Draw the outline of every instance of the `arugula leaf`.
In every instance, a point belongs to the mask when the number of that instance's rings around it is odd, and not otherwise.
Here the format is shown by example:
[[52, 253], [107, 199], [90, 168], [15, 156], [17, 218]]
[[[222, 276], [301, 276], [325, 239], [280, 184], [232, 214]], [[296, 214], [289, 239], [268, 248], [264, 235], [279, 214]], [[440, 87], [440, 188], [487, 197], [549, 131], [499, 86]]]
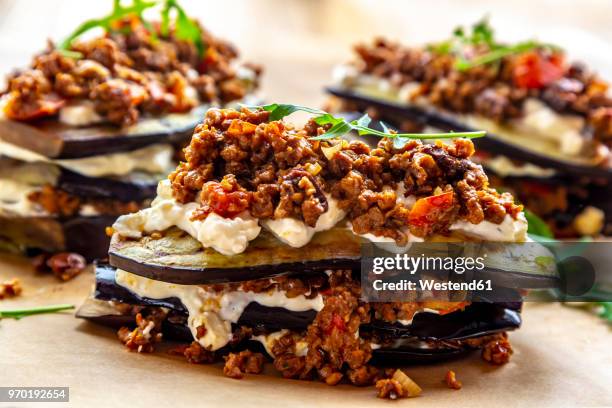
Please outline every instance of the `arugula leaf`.
[[60, 304], [58, 305], [54, 305], [37, 307], [24, 309], [20, 309], [0, 311], [0, 319], [5, 318], [12, 318], [17, 320], [27, 316], [35, 315], [36, 314], [53, 313], [66, 310], [74, 309], [76, 306], [69, 304]]
[[406, 139], [418, 139], [427, 140], [436, 139], [459, 138], [463, 137], [470, 138], [484, 137], [487, 132], [481, 131], [472, 132], [442, 133], [397, 133], [391, 132], [384, 124], [382, 132], [368, 127], [371, 122], [371, 118], [366, 114], [358, 119], [348, 122], [343, 118], [338, 118], [324, 111], [298, 105], [274, 103], [260, 106], [247, 106], [252, 109], [262, 109], [270, 113], [269, 119], [272, 121], [279, 120], [298, 111], [309, 113], [315, 115], [314, 120], [319, 126], [332, 125], [324, 134], [309, 138], [312, 140], [327, 140], [340, 137], [349, 132], [355, 131], [360, 135], [374, 135], [380, 137], [391, 138], [396, 140], [400, 138], [404, 140], [404, 145]]
[[306, 107], [298, 105], [284, 104], [279, 104], [275, 103], [266, 105], [258, 106], [247, 106], [247, 107], [256, 109], [259, 108], [271, 113], [269, 118], [271, 121], [275, 121], [279, 120], [296, 112], [301, 111], [318, 115], [325, 114], [325, 112], [320, 110]]
[[525, 216], [528, 222], [528, 234], [547, 239], [554, 239], [554, 236], [550, 228], [546, 223], [546, 222], [536, 215], [528, 210], [524, 210]]
[[[469, 35], [463, 27], [457, 27], [453, 32], [452, 38], [437, 44], [427, 46], [430, 51], [441, 54], [453, 54], [457, 57], [454, 66], [459, 71], [465, 71], [477, 66], [496, 62], [507, 56], [526, 52], [538, 48], [559, 49], [559, 47], [549, 44], [540, 43], [532, 40], [522, 42], [512, 45], [506, 45], [498, 43], [495, 39], [494, 31], [486, 16], [473, 25]], [[466, 57], [466, 49], [485, 46], [489, 51], [473, 58]]]
[[175, 29], [175, 34], [178, 39], [191, 42], [196, 45], [200, 57], [204, 56], [205, 47], [202, 40], [202, 33], [198, 24], [188, 16], [184, 9], [178, 4], [177, 0], [166, 0], [161, 13], [162, 19], [162, 30], [163, 35], [168, 35], [169, 29], [170, 14], [171, 10], [175, 10], [176, 14]]
[[[111, 13], [101, 18], [91, 19], [84, 22], [57, 46], [57, 50], [69, 51], [72, 44], [76, 39], [85, 33], [95, 28], [101, 28], [107, 32], [113, 32], [117, 30], [117, 23], [129, 16], [137, 17], [149, 32], [153, 40], [157, 40], [157, 34], [155, 29], [151, 23], [145, 19], [143, 15], [144, 11], [160, 4], [160, 0], [154, 0], [150, 1], [142, 0], [133, 0], [130, 6], [123, 6], [121, 0], [113, 0], [113, 9]], [[179, 5], [177, 0], [163, 0], [163, 6], [160, 12], [161, 23], [160, 28], [160, 32], [162, 36], [168, 36], [170, 32], [171, 12], [175, 10], [174, 32], [177, 38], [181, 40], [192, 42], [198, 50], [199, 56], [203, 58], [205, 47], [202, 38], [202, 31], [196, 21], [190, 18], [182, 7]]]

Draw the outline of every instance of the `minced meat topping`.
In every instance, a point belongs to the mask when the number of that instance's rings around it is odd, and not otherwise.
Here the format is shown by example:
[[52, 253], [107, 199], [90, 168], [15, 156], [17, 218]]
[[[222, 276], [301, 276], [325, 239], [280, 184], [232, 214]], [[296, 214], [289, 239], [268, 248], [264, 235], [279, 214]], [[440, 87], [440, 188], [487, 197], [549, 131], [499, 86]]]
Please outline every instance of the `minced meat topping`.
[[18, 71], [9, 77], [5, 113], [9, 119], [25, 121], [56, 115], [63, 106], [72, 103], [91, 101], [97, 114], [106, 121], [118, 125], [129, 125], [135, 123], [142, 114], [156, 115], [173, 112], [187, 112], [200, 103], [225, 103], [241, 99], [257, 85], [260, 70], [257, 66], [246, 64], [241, 68], [250, 71], [250, 78], [240, 78], [236, 64], [238, 53], [232, 45], [202, 30], [202, 41], [206, 46], [204, 55], [200, 56], [194, 43], [177, 39], [171, 31], [166, 37], [158, 32], [154, 37], [139, 19], [124, 19], [116, 30], [101, 37], [75, 42], [71, 47], [71, 52], [80, 54], [79, 58], [63, 53], [50, 42], [47, 50], [34, 57], [30, 68]]
[[[558, 112], [578, 115], [586, 118], [588, 126], [583, 130], [609, 146], [612, 142], [612, 100], [607, 94], [608, 84], [581, 64], [567, 62], [561, 50], [541, 47], [503, 57], [491, 64], [477, 65], [465, 70], [455, 69], [456, 58], [453, 54], [436, 51], [435, 47], [411, 48], [378, 37], [370, 44], [360, 44], [355, 47], [357, 59], [354, 65], [360, 73], [387, 79], [398, 88], [414, 81], [420, 85], [410, 92], [409, 99], [424, 98], [430, 103], [444, 109], [460, 113], [476, 113], [501, 123], [523, 115], [525, 101], [529, 98], [537, 98]], [[490, 51], [486, 45], [481, 44], [468, 50], [473, 59]]]
[[[185, 159], [170, 176], [174, 198], [181, 203], [200, 201], [202, 206], [193, 217], [202, 219], [212, 212], [230, 218], [247, 209], [254, 218], [265, 219], [296, 218], [313, 227], [322, 213], [327, 212], [329, 196], [338, 201], [339, 207], [346, 211], [356, 234], [371, 233], [404, 242], [407, 238], [407, 226], [412, 234], [423, 237], [435, 233], [444, 233], [455, 220], [464, 219], [475, 224], [487, 220], [499, 225], [507, 214], [516, 219], [522, 207], [514, 203], [511, 194], [500, 194], [489, 187], [487, 177], [480, 166], [469, 160], [474, 153], [473, 142], [458, 138], [451, 144], [425, 144], [413, 139], [398, 149], [393, 146], [392, 140], [383, 137], [374, 150], [361, 141], [332, 140], [318, 141], [310, 138], [324, 133], [328, 127], [321, 127], [311, 120], [301, 129], [280, 121], [269, 121], [269, 112], [243, 108], [239, 111], [230, 109], [209, 109], [203, 123], [196, 128], [190, 144], [184, 151]], [[405, 188], [405, 197], [414, 196], [416, 203], [410, 207], [398, 200], [397, 189], [401, 183]]]

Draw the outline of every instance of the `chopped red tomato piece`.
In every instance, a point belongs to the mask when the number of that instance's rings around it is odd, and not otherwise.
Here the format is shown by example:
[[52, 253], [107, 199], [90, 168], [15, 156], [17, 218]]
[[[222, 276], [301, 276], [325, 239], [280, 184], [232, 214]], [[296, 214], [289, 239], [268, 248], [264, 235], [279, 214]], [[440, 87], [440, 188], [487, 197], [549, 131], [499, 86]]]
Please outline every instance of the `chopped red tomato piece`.
[[563, 55], [559, 53], [552, 54], [548, 56], [543, 55], [537, 52], [529, 52], [519, 56], [513, 69], [513, 78], [515, 85], [522, 88], [535, 89], [542, 88], [554, 82], [562, 77], [564, 73], [564, 62]]
[[56, 114], [66, 102], [65, 100], [53, 95], [49, 95], [32, 102], [23, 102], [14, 96], [10, 97], [4, 109], [6, 115], [11, 119], [22, 121], [26, 121], [33, 120]]
[[216, 213], [221, 216], [227, 218], [232, 218], [244, 211], [248, 209], [249, 203], [249, 193], [243, 190], [239, 190], [237, 184], [231, 183], [224, 179], [220, 183], [215, 181], [207, 182], [202, 188], [201, 198], [205, 214], [212, 212]]
[[344, 321], [340, 315], [336, 314], [335, 313], [332, 317], [331, 321], [327, 329], [325, 330], [326, 334], [330, 334], [335, 330], [341, 331], [342, 332], [346, 330], [346, 326]]
[[441, 194], [423, 198], [417, 200], [410, 212], [408, 217], [410, 225], [416, 227], [426, 234], [431, 228], [443, 218], [444, 218], [447, 212], [453, 208], [454, 198], [454, 193], [450, 191]]

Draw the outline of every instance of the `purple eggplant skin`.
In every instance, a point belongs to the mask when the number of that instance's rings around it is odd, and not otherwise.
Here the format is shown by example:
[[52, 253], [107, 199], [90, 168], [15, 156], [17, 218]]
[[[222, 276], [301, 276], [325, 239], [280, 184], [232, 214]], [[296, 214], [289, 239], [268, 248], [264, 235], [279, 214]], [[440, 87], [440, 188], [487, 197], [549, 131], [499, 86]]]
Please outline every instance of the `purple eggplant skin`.
[[361, 327], [360, 331], [364, 333], [371, 332], [377, 335], [392, 339], [401, 338], [410, 338], [414, 337], [424, 340], [461, 340], [493, 334], [519, 328], [522, 322], [520, 314], [517, 310], [508, 309], [500, 305], [489, 303], [473, 303], [460, 312], [454, 312], [446, 315], [442, 315], [426, 312], [419, 313], [415, 315], [410, 325], [403, 325], [399, 323], [391, 323], [377, 320]]
[[[403, 118], [432, 126], [447, 131], [461, 132], [479, 130], [470, 128], [450, 115], [438, 112], [429, 111], [416, 106], [412, 106], [368, 97], [348, 89], [340, 87], [329, 87], [325, 90], [330, 94], [342, 99], [355, 103], [359, 110], [364, 111], [372, 107], [377, 108], [380, 114], [380, 119], [391, 123], [397, 122]], [[543, 154], [537, 153], [519, 146], [507, 144], [490, 135], [486, 137], [473, 139], [477, 149], [502, 154], [510, 158], [533, 163], [546, 168], [553, 168], [565, 174], [583, 177], [604, 179], [608, 182], [612, 182], [612, 167], [584, 166], [554, 159]]]
[[154, 176], [150, 176], [145, 180], [137, 180], [129, 177], [117, 178], [91, 177], [85, 176], [62, 168], [57, 183], [57, 187], [73, 195], [80, 197], [119, 200], [117, 201], [128, 202], [132, 201], [141, 202], [155, 197], [158, 183], [158, 177]]

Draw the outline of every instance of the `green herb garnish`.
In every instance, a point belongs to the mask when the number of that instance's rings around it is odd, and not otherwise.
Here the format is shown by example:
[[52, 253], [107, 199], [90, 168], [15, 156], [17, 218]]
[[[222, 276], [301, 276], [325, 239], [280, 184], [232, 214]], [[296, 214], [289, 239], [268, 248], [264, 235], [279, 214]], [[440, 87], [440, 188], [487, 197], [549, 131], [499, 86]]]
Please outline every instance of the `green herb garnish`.
[[368, 127], [372, 119], [366, 114], [358, 119], [349, 122], [342, 118], [335, 117], [329, 113], [320, 110], [302, 106], [289, 104], [279, 104], [275, 103], [261, 106], [252, 106], [249, 108], [261, 109], [270, 112], [270, 121], [279, 120], [291, 114], [299, 111], [309, 113], [315, 115], [313, 119], [319, 126], [332, 125], [323, 135], [311, 137], [311, 140], [326, 140], [338, 138], [352, 131], [356, 131], [360, 136], [367, 135], [372, 135], [380, 137], [389, 138], [394, 140], [394, 147], [400, 148], [410, 139], [419, 139], [424, 140], [458, 138], [476, 138], [485, 136], [486, 131], [462, 132], [434, 133], [396, 133], [392, 131], [383, 123], [383, 131], [376, 130]]
[[[531, 40], [517, 43], [513, 45], [506, 45], [496, 42], [494, 35], [494, 31], [486, 17], [485, 17], [472, 26], [471, 32], [467, 33], [463, 27], [457, 27], [453, 32], [452, 38], [443, 42], [427, 47], [432, 51], [439, 54], [452, 54], [456, 56], [455, 67], [458, 71], [465, 71], [477, 66], [493, 63], [500, 60], [505, 57], [510, 55], [523, 53], [538, 48], [546, 48], [558, 50], [558, 47], [550, 44], [546, 44]], [[466, 56], [467, 52], [479, 47], [486, 47], [487, 52], [473, 57]]]
[[21, 318], [37, 314], [54, 313], [61, 311], [67, 310], [74, 309], [75, 306], [70, 304], [60, 304], [58, 305], [54, 305], [37, 307], [31, 308], [0, 311], [0, 319], [5, 318], [21, 319]]
[[177, 0], [155, 0], [151, 1], [141, 0], [134, 0], [128, 5], [123, 5], [121, 0], [113, 0], [113, 9], [110, 14], [101, 18], [87, 20], [83, 23], [57, 46], [58, 50], [63, 53], [70, 52], [70, 48], [72, 44], [78, 37], [91, 30], [97, 28], [101, 28], [109, 33], [118, 31], [117, 24], [126, 18], [130, 17], [139, 19], [142, 24], [146, 27], [154, 40], [157, 38], [156, 31], [151, 23], [145, 19], [143, 15], [144, 11], [153, 7], [160, 5], [162, 6], [160, 13], [161, 17], [161, 24], [160, 31], [162, 36], [169, 36], [170, 30], [172, 13], [174, 10], [174, 33], [178, 39], [191, 42], [196, 45], [200, 57], [203, 56], [205, 49], [202, 37], [202, 31], [197, 23], [187, 15], [183, 8], [178, 4]]
[[549, 227], [544, 220], [539, 217], [530, 211], [525, 209], [524, 213], [526, 218], [528, 222], [528, 233], [532, 236], [539, 238], [538, 241], [542, 239], [547, 240], [554, 239], [554, 235]]
[[597, 303], [602, 309], [599, 315], [606, 320], [611, 323], [612, 323], [612, 302], [597, 302]]

